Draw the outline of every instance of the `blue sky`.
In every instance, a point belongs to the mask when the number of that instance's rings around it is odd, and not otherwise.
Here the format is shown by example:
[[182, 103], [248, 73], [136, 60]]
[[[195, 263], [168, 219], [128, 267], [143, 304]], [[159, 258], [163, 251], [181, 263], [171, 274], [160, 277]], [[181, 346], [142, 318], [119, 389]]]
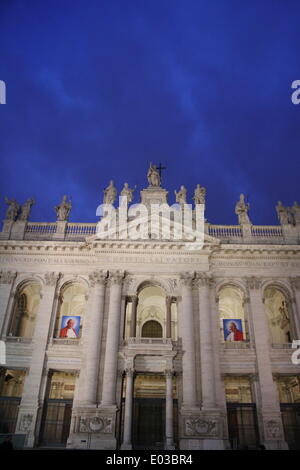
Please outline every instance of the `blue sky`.
[[150, 1], [118, 0], [0, 0], [0, 79], [5, 81], [7, 89], [7, 105], [0, 105], [0, 212], [3, 219], [6, 208], [3, 196], [14, 197], [21, 203], [33, 196], [36, 200], [30, 220], [55, 221], [54, 207], [66, 193], [73, 199], [70, 221], [94, 222], [97, 205], [102, 202], [103, 190], [112, 178], [120, 191], [125, 181], [131, 186], [137, 185], [135, 203], [141, 189], [147, 186], [146, 173], [150, 162], [164, 164], [167, 168], [163, 175], [163, 185], [169, 192], [169, 202], [174, 203], [175, 193], [183, 183], [187, 188], [190, 203], [197, 182], [207, 188], [206, 218], [212, 223], [237, 223], [233, 208], [241, 192], [246, 194], [250, 203], [250, 218], [254, 224], [277, 224], [275, 205], [279, 199], [287, 206], [300, 199], [299, 181], [300, 171], [300, 105], [296, 106], [291, 103], [291, 83], [300, 77], [300, 2], [291, 0], [253, 1], [154, 0]]

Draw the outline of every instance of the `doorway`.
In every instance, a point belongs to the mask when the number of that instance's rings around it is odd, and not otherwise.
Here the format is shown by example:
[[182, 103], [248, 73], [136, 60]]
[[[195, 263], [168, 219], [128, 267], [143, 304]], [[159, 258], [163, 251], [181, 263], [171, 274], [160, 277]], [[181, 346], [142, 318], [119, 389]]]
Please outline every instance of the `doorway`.
[[40, 445], [44, 446], [65, 447], [69, 435], [72, 413], [73, 397], [75, 386], [75, 374], [68, 372], [60, 372], [53, 372], [48, 380], [47, 392], [42, 415], [42, 419], [40, 435]]
[[259, 435], [258, 430], [256, 409], [255, 404], [251, 404], [231, 403], [227, 404], [227, 408], [228, 430], [230, 443], [232, 449], [254, 449], [258, 448], [259, 442]]
[[165, 422], [165, 399], [159, 398], [134, 398], [133, 419], [133, 445], [135, 449], [164, 449]]

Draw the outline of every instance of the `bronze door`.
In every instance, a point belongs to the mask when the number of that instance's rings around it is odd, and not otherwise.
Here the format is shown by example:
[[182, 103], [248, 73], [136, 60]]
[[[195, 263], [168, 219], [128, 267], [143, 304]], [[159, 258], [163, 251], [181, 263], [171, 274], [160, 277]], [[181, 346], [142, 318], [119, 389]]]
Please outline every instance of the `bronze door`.
[[133, 429], [133, 447], [136, 449], [164, 449], [165, 420], [165, 399], [157, 398], [134, 398]]
[[72, 408], [72, 400], [47, 399], [45, 403], [43, 413], [40, 444], [48, 446], [63, 446], [66, 444], [69, 434], [71, 420]]

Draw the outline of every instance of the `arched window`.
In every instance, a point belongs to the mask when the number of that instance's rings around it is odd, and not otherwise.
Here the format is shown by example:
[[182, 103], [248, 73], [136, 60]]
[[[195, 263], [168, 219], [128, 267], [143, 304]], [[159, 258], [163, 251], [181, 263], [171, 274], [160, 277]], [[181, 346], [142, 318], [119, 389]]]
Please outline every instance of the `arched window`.
[[57, 338], [73, 339], [80, 338], [83, 326], [87, 300], [87, 290], [85, 286], [79, 283], [73, 283], [62, 287], [60, 297], [54, 331], [54, 337]]
[[9, 336], [24, 337], [30, 338], [33, 336], [37, 311], [39, 306], [40, 300], [40, 286], [36, 283], [28, 283], [20, 288], [17, 292], [13, 308], [13, 312], [10, 326], [8, 332]]
[[149, 320], [143, 325], [142, 330], [142, 337], [149, 338], [162, 338], [163, 334], [162, 325], [161, 327], [160, 323], [154, 320]]
[[287, 298], [283, 292], [279, 289], [271, 286], [266, 288], [264, 295], [264, 302], [270, 330], [271, 336], [271, 342], [274, 344], [278, 344], [291, 343], [293, 339], [292, 328], [290, 320], [290, 312], [289, 303]]
[[220, 320], [221, 340], [227, 342], [243, 341], [248, 340], [247, 322], [246, 322], [244, 306], [244, 293], [240, 288], [233, 286], [225, 286], [219, 290], [219, 312]]

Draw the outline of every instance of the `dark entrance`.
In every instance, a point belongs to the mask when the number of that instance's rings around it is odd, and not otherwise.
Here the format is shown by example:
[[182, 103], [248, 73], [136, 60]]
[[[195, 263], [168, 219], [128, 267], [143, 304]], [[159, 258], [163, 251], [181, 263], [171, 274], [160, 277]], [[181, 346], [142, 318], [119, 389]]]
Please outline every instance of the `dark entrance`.
[[43, 413], [41, 432], [40, 444], [48, 446], [65, 446], [69, 435], [72, 410], [72, 400], [47, 399], [45, 403]]
[[71, 420], [73, 399], [75, 384], [75, 374], [71, 372], [59, 371], [50, 370], [46, 389], [45, 398], [41, 422], [39, 445], [46, 446], [61, 447], [65, 446], [69, 435]]
[[17, 421], [19, 406], [22, 398], [14, 397], [0, 397], [0, 433], [14, 433], [15, 431]]
[[227, 403], [227, 412], [228, 426], [229, 438], [232, 449], [253, 449], [258, 448], [259, 442], [259, 437], [257, 421], [256, 406], [253, 404]]
[[300, 450], [300, 404], [281, 404], [282, 419], [285, 437], [285, 441], [286, 441], [288, 445], [290, 450]]
[[159, 398], [134, 398], [133, 415], [133, 449], [164, 449], [165, 422], [165, 399]]

